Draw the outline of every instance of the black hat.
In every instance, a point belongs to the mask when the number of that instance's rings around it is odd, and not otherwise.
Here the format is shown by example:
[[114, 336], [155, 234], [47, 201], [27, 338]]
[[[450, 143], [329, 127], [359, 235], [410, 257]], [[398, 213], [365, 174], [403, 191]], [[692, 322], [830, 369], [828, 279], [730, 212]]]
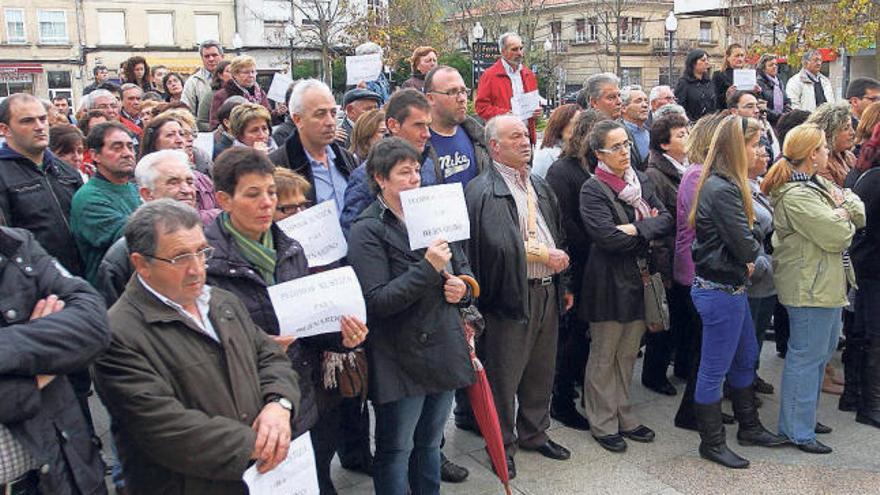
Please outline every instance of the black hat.
[[375, 100], [381, 106], [381, 97], [376, 93], [367, 89], [355, 88], [345, 93], [343, 99], [343, 108], [349, 104], [362, 99], [370, 99]]

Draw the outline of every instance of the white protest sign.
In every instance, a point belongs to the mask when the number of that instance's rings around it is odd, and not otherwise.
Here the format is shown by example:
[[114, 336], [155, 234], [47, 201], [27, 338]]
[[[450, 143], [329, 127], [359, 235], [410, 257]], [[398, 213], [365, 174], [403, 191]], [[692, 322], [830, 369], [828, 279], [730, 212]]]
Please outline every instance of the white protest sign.
[[242, 479], [247, 484], [250, 495], [274, 495], [278, 494], [291, 495], [319, 495], [320, 491], [318, 483], [314, 453], [309, 433], [307, 432], [291, 442], [287, 456], [284, 461], [272, 470], [262, 474], [258, 473], [256, 464], [245, 471]]
[[373, 54], [357, 56], [346, 56], [346, 85], [355, 85], [362, 81], [367, 82], [377, 80], [381, 72], [383, 66], [381, 54]]
[[400, 192], [400, 198], [405, 219], [411, 249], [415, 250], [429, 246], [435, 239], [442, 238], [448, 242], [452, 242], [470, 239], [470, 224], [462, 187], [460, 183], [453, 183], [419, 188]]
[[287, 101], [285, 99], [286, 93], [290, 85], [294, 81], [286, 75], [279, 73], [275, 73], [270, 86], [266, 95], [268, 99], [287, 105]]
[[733, 74], [734, 81], [733, 82], [738, 90], [749, 91], [753, 90], [757, 83], [756, 69], [734, 69]]
[[327, 333], [341, 332], [341, 316], [353, 316], [366, 323], [366, 309], [360, 285], [354, 271], [350, 266], [339, 268], [296, 279], [269, 287], [268, 291], [281, 331], [281, 335], [290, 335], [298, 338]]
[[513, 96], [511, 99], [511, 112], [524, 120], [531, 118], [533, 114], [541, 105], [541, 97], [537, 89], [534, 91]]
[[347, 244], [338, 219], [338, 211], [334, 200], [329, 200], [276, 223], [289, 237], [298, 241], [303, 247], [310, 267], [325, 266], [346, 256], [347, 252]]

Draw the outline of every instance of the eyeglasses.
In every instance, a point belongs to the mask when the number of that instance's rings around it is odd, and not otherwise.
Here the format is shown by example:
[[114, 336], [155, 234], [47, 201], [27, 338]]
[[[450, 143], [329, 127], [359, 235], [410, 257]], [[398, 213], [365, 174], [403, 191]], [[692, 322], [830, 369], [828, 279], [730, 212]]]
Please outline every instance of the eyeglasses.
[[307, 209], [311, 207], [314, 204], [309, 200], [299, 203], [290, 204], [284, 205], [277, 205], [276, 210], [281, 213], [287, 215], [298, 213]]
[[629, 153], [632, 143], [629, 139], [625, 141], [606, 149], [598, 149], [597, 151], [604, 153], [610, 154], [614, 154], [622, 152], [626, 152]]
[[96, 105], [92, 108], [100, 110], [114, 109], [118, 109], [120, 105], [116, 104], [99, 104], [101, 105]]
[[872, 102], [875, 102], [880, 101], [880, 95], [873, 95], [869, 96], [865, 96], [861, 99], [866, 99]]
[[451, 97], [466, 96], [470, 93], [470, 89], [466, 87], [462, 88], [456, 88], [450, 89], [446, 91], [431, 91], [432, 93], [439, 94]]
[[190, 253], [182, 254], [170, 259], [148, 254], [144, 254], [146, 257], [165, 262], [177, 268], [183, 267], [191, 265], [193, 261], [197, 261], [203, 263], [211, 258], [214, 252], [214, 248], [210, 246], [194, 253]]

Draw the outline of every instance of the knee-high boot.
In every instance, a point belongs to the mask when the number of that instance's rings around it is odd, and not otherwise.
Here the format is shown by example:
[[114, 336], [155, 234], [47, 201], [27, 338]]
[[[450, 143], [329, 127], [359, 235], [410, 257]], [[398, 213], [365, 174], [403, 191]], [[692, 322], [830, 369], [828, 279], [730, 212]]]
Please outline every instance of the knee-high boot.
[[749, 461], [741, 457], [729, 449], [726, 443], [726, 437], [721, 414], [721, 400], [711, 404], [705, 404], [693, 403], [693, 410], [698, 424], [701, 440], [699, 451], [701, 457], [729, 468], [741, 469], [749, 467]]
[[781, 445], [787, 442], [785, 437], [771, 433], [760, 422], [756, 405], [753, 385], [743, 388], [731, 388], [731, 399], [734, 411], [734, 416], [739, 424], [737, 439], [740, 445], [754, 445], [771, 447]]

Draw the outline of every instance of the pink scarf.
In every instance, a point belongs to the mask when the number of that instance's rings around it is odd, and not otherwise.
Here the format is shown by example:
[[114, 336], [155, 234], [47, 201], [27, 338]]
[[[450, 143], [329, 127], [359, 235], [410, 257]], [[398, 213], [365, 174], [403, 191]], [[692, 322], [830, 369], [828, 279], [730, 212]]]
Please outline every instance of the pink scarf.
[[651, 206], [642, 198], [641, 191], [641, 186], [638, 178], [635, 172], [631, 167], [626, 169], [623, 180], [617, 176], [603, 163], [600, 161], [595, 171], [596, 177], [601, 181], [607, 185], [616, 193], [618, 198], [634, 208], [637, 221], [651, 217]]

